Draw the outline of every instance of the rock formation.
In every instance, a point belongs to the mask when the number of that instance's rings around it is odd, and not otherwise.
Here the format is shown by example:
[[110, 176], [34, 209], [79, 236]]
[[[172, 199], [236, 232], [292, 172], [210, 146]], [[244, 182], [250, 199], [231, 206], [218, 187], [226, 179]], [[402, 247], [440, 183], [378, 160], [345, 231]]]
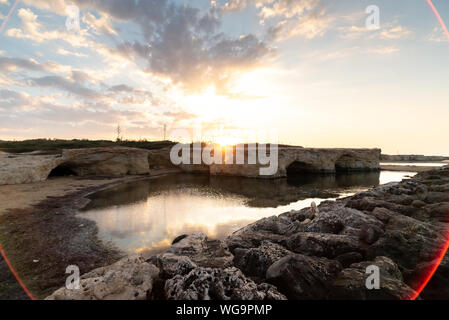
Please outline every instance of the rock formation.
[[148, 151], [143, 149], [119, 147], [121, 148], [108, 148], [67, 149], [63, 151], [62, 155], [63, 161], [61, 164], [71, 169], [79, 176], [92, 175], [117, 176], [149, 174]]
[[[195, 172], [208, 173], [211, 175], [221, 175], [236, 176], [258, 178], [271, 178], [286, 177], [288, 173], [312, 172], [313, 173], [333, 173], [337, 171], [373, 171], [380, 170], [380, 164], [379, 164], [381, 149], [322, 149], [282, 146], [279, 146], [278, 151], [278, 169], [276, 173], [272, 175], [264, 176], [260, 174], [260, 169], [266, 167], [266, 165], [256, 164], [249, 164], [248, 157], [248, 147], [245, 147], [245, 164], [228, 163], [207, 165], [203, 164], [182, 164], [178, 166], [185, 172]], [[150, 164], [160, 167], [173, 167], [170, 157], [170, 148], [150, 151]], [[234, 149], [234, 160], [236, 151]]]
[[52, 170], [57, 169], [68, 171], [75, 175], [82, 176], [91, 175], [106, 176], [140, 175], [149, 173], [148, 154], [148, 150], [121, 147], [113, 148], [95, 148], [63, 150], [62, 155], [17, 154], [0, 154], [0, 185], [7, 184], [31, 183], [46, 180], [52, 171]]
[[31, 183], [46, 180], [52, 169], [58, 166], [62, 161], [62, 156], [44, 155], [46, 156], [35, 155], [19, 155], [3, 153], [0, 156], [0, 185], [14, 184]]
[[144, 261], [141, 257], [129, 257], [121, 260], [110, 266], [96, 269], [82, 276], [79, 285], [79, 289], [69, 289], [65, 287], [58, 290], [45, 300], [145, 300], [152, 291], [154, 279], [159, 275], [159, 269], [153, 265]]

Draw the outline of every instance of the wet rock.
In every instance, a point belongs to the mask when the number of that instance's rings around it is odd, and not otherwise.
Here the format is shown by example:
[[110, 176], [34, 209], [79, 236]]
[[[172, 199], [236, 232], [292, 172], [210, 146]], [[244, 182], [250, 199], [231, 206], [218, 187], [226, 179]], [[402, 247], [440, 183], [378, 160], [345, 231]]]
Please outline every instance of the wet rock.
[[[360, 263], [356, 263], [345, 269], [340, 272], [337, 278], [333, 283], [330, 289], [330, 299], [359, 300], [396, 300], [407, 299], [413, 296], [414, 292], [411, 288], [404, 283], [402, 275], [397, 265], [390, 259], [386, 257], [378, 257], [373, 261], [365, 261]], [[368, 266], [375, 266], [379, 268], [379, 289], [368, 289], [366, 283], [369, 276], [372, 275], [371, 270], [366, 271]]]
[[285, 296], [278, 292], [276, 288], [265, 283], [257, 286], [252, 280], [247, 279], [239, 269], [232, 267], [223, 269], [203, 268], [196, 268], [186, 275], [178, 275], [171, 279], [166, 281], [165, 288], [166, 298], [173, 300], [286, 300]]
[[324, 299], [327, 295], [329, 286], [335, 279], [342, 267], [339, 262], [323, 258], [311, 257], [295, 254], [284, 257], [270, 266], [266, 273], [266, 281], [274, 285], [290, 299]]
[[80, 280], [80, 289], [71, 290], [64, 287], [56, 291], [45, 300], [144, 300], [150, 295], [153, 287], [153, 283], [159, 274], [159, 269], [152, 264], [145, 262], [141, 256], [137, 257], [125, 258], [109, 266], [96, 269], [82, 276]]

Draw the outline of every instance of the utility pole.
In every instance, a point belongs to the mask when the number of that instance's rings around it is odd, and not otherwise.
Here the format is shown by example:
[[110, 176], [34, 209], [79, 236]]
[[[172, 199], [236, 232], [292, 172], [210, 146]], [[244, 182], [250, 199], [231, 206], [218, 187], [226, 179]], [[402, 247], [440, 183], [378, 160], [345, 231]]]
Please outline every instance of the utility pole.
[[117, 134], [116, 141], [119, 142], [121, 141], [121, 131], [122, 133], [120, 125], [118, 123], [116, 130]]
[[165, 123], [163, 128], [164, 132], [164, 140], [162, 141], [166, 141], [166, 125]]

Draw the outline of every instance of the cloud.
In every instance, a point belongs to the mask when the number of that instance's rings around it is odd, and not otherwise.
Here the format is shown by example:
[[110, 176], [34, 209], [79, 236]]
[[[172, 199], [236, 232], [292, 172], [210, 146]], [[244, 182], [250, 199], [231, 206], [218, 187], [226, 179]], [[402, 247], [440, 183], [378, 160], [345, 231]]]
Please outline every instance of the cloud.
[[119, 103], [126, 105], [141, 105], [147, 102], [151, 102], [153, 106], [154, 105], [158, 105], [159, 103], [158, 99], [155, 99], [152, 92], [142, 89], [137, 89], [125, 84], [119, 84], [121, 85], [116, 85], [109, 88], [109, 91], [114, 93], [116, 98]]
[[230, 0], [220, 7], [220, 11], [227, 12], [239, 11], [250, 5], [256, 6], [261, 25], [270, 25], [267, 34], [267, 39], [271, 41], [278, 41], [297, 36], [307, 39], [312, 39], [322, 35], [329, 30], [332, 17], [325, 14], [325, 9], [320, 0]]
[[31, 71], [54, 72], [69, 72], [71, 69], [71, 67], [62, 65], [52, 61], [48, 61], [42, 65], [34, 59], [30, 58], [30, 59], [15, 58], [5, 57], [0, 57], [0, 69], [6, 71], [13, 72], [19, 69], [26, 69]]
[[[162, 78], [169, 78], [173, 84], [179, 85], [188, 91], [200, 91], [212, 85], [216, 87], [218, 92], [225, 93], [232, 79], [240, 72], [241, 68], [250, 69], [255, 67], [273, 52], [272, 48], [254, 35], [250, 34], [239, 37], [229, 37], [218, 31], [220, 23], [220, 13], [213, 8], [205, 12], [187, 5], [176, 5], [163, 1], [158, 1], [157, 5], [151, 6], [154, 1], [142, 2], [132, 2], [127, 4], [128, 10], [126, 14], [116, 8], [123, 5], [122, 1], [100, 7], [114, 18], [123, 20], [128, 19], [138, 23], [147, 42], [140, 41], [124, 42], [116, 47], [114, 52], [140, 66], [144, 63], [142, 70]], [[160, 15], [155, 15], [156, 11]]]
[[408, 38], [412, 33], [412, 31], [405, 27], [397, 24], [399, 23], [395, 21], [393, 22], [381, 25], [379, 29], [371, 29], [364, 26], [357, 26], [353, 25], [349, 26], [344, 26], [339, 28], [340, 36], [345, 39], [349, 39], [354, 40], [362, 38], [369, 39], [369, 40], [373, 39], [392, 40]]
[[76, 52], [71, 52], [66, 50], [62, 48], [59, 48], [57, 51], [58, 54], [66, 56], [71, 55], [78, 57], [87, 57], [87, 55], [85, 54], [80, 53]]
[[110, 18], [108, 15], [103, 15], [99, 18], [96, 18], [92, 13], [88, 12], [83, 17], [82, 21], [97, 34], [116, 35], [118, 34], [114, 27]]
[[449, 40], [448, 38], [440, 26], [436, 26], [432, 31], [427, 37], [427, 40], [431, 42], [435, 42], [439, 43], [444, 42], [449, 42]]
[[21, 93], [7, 89], [1, 89], [0, 92], [0, 111], [1, 109], [5, 110], [9, 110], [17, 108], [28, 105], [30, 104], [31, 100], [29, 95], [25, 93]]
[[278, 41], [288, 39], [297, 36], [307, 39], [311, 39], [322, 36], [330, 29], [333, 18], [330, 16], [325, 15], [324, 9], [320, 11], [316, 11], [301, 18], [295, 19], [288, 19], [280, 21], [276, 26], [270, 27], [267, 33], [267, 37], [272, 41]]
[[[213, 86], [218, 94], [228, 95], [235, 79], [242, 73], [256, 68], [272, 59], [276, 53], [273, 42], [297, 36], [309, 39], [321, 36], [329, 29], [332, 20], [326, 13], [320, 0], [230, 0], [224, 6], [213, 5], [206, 9], [199, 9], [185, 3], [176, 3], [166, 0], [128, 0], [114, 1], [100, 0], [94, 1], [74, 0], [73, 4], [79, 6], [81, 10], [87, 10], [82, 19], [87, 28], [72, 45], [87, 46], [111, 61], [120, 59], [132, 62], [139, 69], [160, 79], [169, 79], [171, 83], [182, 88], [188, 92], [198, 92]], [[255, 5], [261, 23], [268, 24], [268, 32], [263, 39], [251, 33], [235, 36], [226, 35], [220, 29], [224, 14], [242, 9], [249, 5]], [[14, 29], [8, 32], [10, 36], [22, 37], [42, 41], [59, 38], [58, 31], [46, 31], [38, 24], [36, 15], [28, 9], [22, 9], [20, 16], [27, 32]], [[121, 35], [119, 30], [114, 27], [118, 23], [133, 23], [140, 27], [141, 37], [131, 40], [123, 41], [119, 39]], [[43, 1], [26, 2], [36, 8], [51, 10], [64, 16], [67, 2], [62, 0], [55, 1], [54, 9]], [[92, 33], [96, 35], [104, 34], [114, 38], [115, 47], [108, 46], [104, 43], [91, 42]], [[69, 54], [65, 51], [58, 50], [62, 54]], [[88, 10], [95, 10], [95, 15]]]
[[45, 77], [33, 78], [28, 79], [27, 84], [31, 86], [35, 86], [47, 88], [54, 88], [62, 90], [67, 92], [71, 94], [90, 99], [98, 99], [104, 96], [102, 94], [94, 90], [81, 85], [78, 81], [58, 76], [43, 76]]
[[406, 38], [412, 34], [410, 30], [405, 27], [401, 26], [395, 26], [393, 27], [381, 29], [380, 36], [382, 39], [401, 39]]
[[55, 30], [49, 31], [43, 30], [42, 25], [37, 21], [38, 16], [29, 8], [22, 8], [18, 11], [18, 15], [21, 20], [21, 28], [11, 28], [6, 31], [6, 36], [17, 38], [31, 40], [38, 43], [54, 40], [62, 40], [76, 47], [83, 47], [89, 46], [89, 41], [87, 41], [88, 33], [86, 30], [82, 30], [76, 33], [72, 32]]

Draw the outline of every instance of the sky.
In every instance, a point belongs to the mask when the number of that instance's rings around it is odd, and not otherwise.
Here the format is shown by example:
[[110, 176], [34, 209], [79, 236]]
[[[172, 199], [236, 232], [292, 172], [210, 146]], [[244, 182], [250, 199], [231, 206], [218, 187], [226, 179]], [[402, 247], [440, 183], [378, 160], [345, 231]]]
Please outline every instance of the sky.
[[[449, 40], [426, 0], [393, 1], [389, 0], [172, 0], [54, 0], [21, 0], [12, 12], [16, 0], [0, 0], [0, 24], [4, 27], [0, 34], [0, 140], [40, 138], [115, 139], [118, 124], [125, 139], [163, 140], [165, 125], [167, 138], [212, 141], [225, 144], [258, 140], [311, 147], [377, 147], [390, 154], [430, 154], [449, 155], [449, 60]], [[449, 25], [449, 1], [432, 0], [443, 20]], [[379, 28], [366, 27], [373, 13], [365, 10], [372, 5], [379, 7]], [[182, 130], [197, 133], [181, 138]], [[76, 23], [75, 9], [79, 10], [79, 29]]]

